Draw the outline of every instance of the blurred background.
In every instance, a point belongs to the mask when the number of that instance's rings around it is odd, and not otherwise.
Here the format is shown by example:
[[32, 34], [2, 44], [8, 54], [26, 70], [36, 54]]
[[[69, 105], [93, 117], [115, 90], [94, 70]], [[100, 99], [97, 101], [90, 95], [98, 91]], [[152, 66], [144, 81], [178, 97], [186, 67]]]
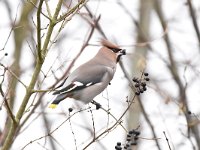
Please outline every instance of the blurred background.
[[[67, 0], [26, 0], [0, 0], [0, 86], [0, 148], [15, 150], [25, 149], [30, 150], [36, 149], [41, 150], [109, 150], [118, 148], [136, 150], [169, 150], [173, 149], [180, 150], [200, 150], [200, 78], [200, 33], [199, 28], [200, 2], [196, 0], [110, 0], [81, 0], [77, 1]], [[94, 99], [103, 106], [98, 111], [93, 104], [84, 105], [71, 99], [67, 99], [60, 103], [56, 109], [51, 109], [47, 107], [55, 97], [52, 94], [51, 89], [57, 87], [69, 73], [94, 56], [101, 46], [99, 40], [105, 38], [126, 50], [127, 55], [123, 56], [117, 67], [116, 73], [111, 83], [106, 90]], [[147, 91], [135, 97], [134, 77], [140, 78], [144, 72], [148, 72], [150, 80], [147, 84]], [[141, 133], [135, 138], [130, 140], [135, 143], [131, 145], [127, 137], [132, 130]], [[38, 61], [38, 55], [40, 48], [43, 61]], [[73, 112], [69, 112], [69, 108], [73, 108]], [[58, 16], [54, 15], [57, 10]]]

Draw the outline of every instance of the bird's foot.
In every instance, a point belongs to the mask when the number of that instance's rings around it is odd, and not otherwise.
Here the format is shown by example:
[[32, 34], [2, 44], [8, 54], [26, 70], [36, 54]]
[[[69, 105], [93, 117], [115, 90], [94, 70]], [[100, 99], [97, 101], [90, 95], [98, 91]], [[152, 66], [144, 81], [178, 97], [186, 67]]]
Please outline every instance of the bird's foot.
[[95, 105], [96, 105], [96, 110], [100, 109], [101, 108], [101, 104], [93, 100], [90, 102]]

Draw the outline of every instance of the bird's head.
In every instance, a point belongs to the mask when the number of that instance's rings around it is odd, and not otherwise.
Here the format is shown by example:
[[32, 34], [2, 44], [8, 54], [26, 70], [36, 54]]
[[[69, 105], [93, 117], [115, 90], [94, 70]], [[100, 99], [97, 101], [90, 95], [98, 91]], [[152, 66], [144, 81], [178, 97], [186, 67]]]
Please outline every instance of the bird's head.
[[101, 42], [101, 44], [109, 49], [113, 52], [116, 53], [117, 59], [116, 58], [117, 62], [119, 61], [121, 56], [124, 55], [126, 55], [126, 50], [124, 49], [118, 48], [120, 47], [104, 39], [102, 39]]

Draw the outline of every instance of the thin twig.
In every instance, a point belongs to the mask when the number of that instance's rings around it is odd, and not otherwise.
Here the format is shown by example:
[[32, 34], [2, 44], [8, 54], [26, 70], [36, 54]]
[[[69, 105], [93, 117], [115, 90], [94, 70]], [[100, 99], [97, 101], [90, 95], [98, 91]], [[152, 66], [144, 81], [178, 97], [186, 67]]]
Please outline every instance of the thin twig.
[[[50, 18], [45, 14], [41, 11], [41, 14], [45, 17], [50, 21], [52, 19]], [[37, 10], [39, 8], [30, 0], [28, 0], [29, 3], [33, 5]]]
[[49, 1], [45, 0], [46, 8], [47, 8], [47, 12], [50, 18], [52, 18], [51, 12], [49, 7], [48, 2]]
[[5, 105], [9, 115], [11, 118], [14, 124], [17, 124], [14, 114], [13, 114], [11, 109], [8, 103], [6, 96], [3, 91], [0, 85], [0, 92], [4, 99]]
[[93, 131], [93, 139], [95, 139], [96, 135], [95, 125], [93, 112], [92, 111], [90, 107], [90, 110], [89, 110], [91, 114], [92, 121]]
[[57, 19], [57, 22], [61, 22], [62, 21], [66, 18], [72, 14], [76, 13], [76, 12], [88, 2], [88, 0], [81, 0], [80, 2], [68, 11], [68, 12], [61, 16], [59, 17], [61, 18]]
[[[73, 137], [76, 150], [77, 150], [77, 143], [74, 131], [73, 130], [71, 121], [71, 117], [70, 117], [69, 118], [69, 122], [71, 130]], [[69, 112], [69, 117], [70, 115], [70, 114]]]
[[170, 150], [171, 150], [171, 149], [168, 138], [167, 137], [165, 131], [163, 131], [163, 133], [167, 142], [169, 149]]
[[200, 35], [199, 26], [197, 22], [197, 19], [194, 8], [193, 8], [191, 0], [187, 0], [189, 11], [192, 18], [193, 25], [196, 32], [197, 38], [200, 46]]
[[8, 72], [18, 80], [18, 82], [20, 82], [26, 89], [27, 87], [20, 79], [14, 72], [7, 67], [5, 66], [1, 63], [0, 62], [0, 66], [4, 67], [7, 71], [8, 69]]
[[[117, 118], [109, 111], [102, 107], [99, 109], [101, 109], [109, 115], [116, 121], [117, 121]], [[126, 134], [128, 132], [126, 128], [122, 125], [122, 122], [119, 123], [121, 127], [125, 130]]]

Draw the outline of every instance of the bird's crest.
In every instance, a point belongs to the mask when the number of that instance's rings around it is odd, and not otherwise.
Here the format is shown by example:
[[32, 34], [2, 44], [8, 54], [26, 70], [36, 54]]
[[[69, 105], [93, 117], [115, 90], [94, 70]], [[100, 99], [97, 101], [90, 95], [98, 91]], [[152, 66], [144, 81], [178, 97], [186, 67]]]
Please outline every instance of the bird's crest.
[[110, 49], [120, 49], [118, 46], [112, 43], [105, 39], [101, 39], [101, 42], [102, 46], [108, 47]]

